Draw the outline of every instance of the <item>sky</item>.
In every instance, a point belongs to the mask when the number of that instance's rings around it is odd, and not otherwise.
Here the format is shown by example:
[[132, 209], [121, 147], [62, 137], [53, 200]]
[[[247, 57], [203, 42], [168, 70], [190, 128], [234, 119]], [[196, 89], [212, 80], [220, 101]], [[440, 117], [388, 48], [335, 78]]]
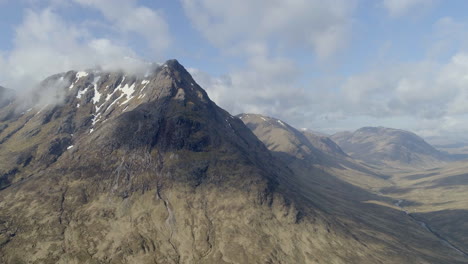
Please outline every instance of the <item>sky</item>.
[[123, 70], [137, 72], [150, 62], [161, 62], [175, 58], [188, 69], [195, 79], [208, 93], [211, 99], [232, 114], [257, 113], [279, 118], [298, 128], [307, 128], [327, 133], [357, 129], [363, 126], [384, 126], [410, 130], [428, 139], [443, 139], [468, 142], [468, 15], [468, 2], [463, 0], [241, 0], [234, 1], [212, 0], [0, 0], [0, 85], [19, 90], [34, 85], [48, 76], [60, 72], [98, 67], [108, 70]]

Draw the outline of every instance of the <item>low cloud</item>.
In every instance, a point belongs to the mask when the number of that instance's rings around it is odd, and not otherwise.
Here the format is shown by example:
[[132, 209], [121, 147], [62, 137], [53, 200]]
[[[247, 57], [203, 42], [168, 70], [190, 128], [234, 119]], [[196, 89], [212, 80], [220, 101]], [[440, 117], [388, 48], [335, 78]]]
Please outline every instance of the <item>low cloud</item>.
[[468, 54], [458, 53], [445, 63], [430, 61], [392, 65], [388, 67], [351, 76], [338, 82], [314, 82], [313, 87], [301, 88], [301, 84], [295, 81], [301, 72], [296, 71], [297, 67], [291, 60], [268, 60], [264, 58], [251, 62], [247, 70], [239, 71], [220, 77], [214, 77], [195, 69], [190, 70], [194, 77], [208, 92], [211, 98], [222, 107], [233, 113], [254, 112], [281, 118], [298, 127], [305, 127], [332, 132], [346, 127], [351, 128], [367, 125], [384, 125], [410, 129], [428, 136], [447, 134], [449, 130], [460, 131], [468, 127], [464, 126], [464, 116], [468, 114]]
[[287, 59], [271, 59], [263, 57], [255, 57], [250, 60], [247, 69], [238, 71], [219, 77], [214, 77], [197, 69], [189, 69], [190, 72], [201, 86], [206, 89], [211, 99], [222, 107], [235, 114], [244, 112], [257, 113], [261, 113], [283, 118], [291, 117], [291, 112], [295, 112], [295, 107], [300, 107], [307, 103], [307, 95], [303, 89], [295, 81], [301, 73], [297, 71], [297, 66], [291, 61]]
[[36, 9], [25, 10], [23, 22], [15, 28], [15, 35], [13, 43], [13, 48], [0, 54], [0, 83], [4, 86], [15, 89], [29, 89], [50, 75], [70, 70], [81, 70], [99, 67], [104, 70], [122, 70], [134, 74], [144, 73], [150, 64], [141, 58], [126, 42], [126, 34], [133, 34], [143, 38], [148, 47], [151, 47], [152, 58], [160, 58], [170, 42], [170, 38], [165, 21], [159, 13], [148, 8], [136, 5], [133, 0], [105, 1], [93, 1], [77, 0], [78, 4], [102, 11], [105, 18], [110, 26], [123, 27], [123, 33], [112, 38], [96, 36], [90, 24], [85, 21], [81, 23], [71, 23], [64, 19], [54, 8]]
[[430, 6], [434, 3], [434, 0], [383, 0], [383, 4], [384, 6], [388, 11], [391, 16], [396, 17], [406, 15], [410, 13], [410, 11], [413, 11], [417, 9], [426, 8]]
[[155, 10], [142, 6], [136, 5], [137, 2], [132, 0], [72, 0], [75, 2], [83, 6], [99, 10], [107, 20], [111, 23], [111, 27], [119, 34], [136, 34], [142, 37], [146, 42], [154, 54], [160, 55], [168, 48], [171, 43], [171, 38], [169, 32], [169, 27], [165, 19], [161, 10]]
[[387, 116], [412, 115], [424, 118], [439, 118], [446, 115], [455, 115], [468, 112], [468, 106], [466, 106], [468, 81], [468, 53], [457, 53], [447, 63], [443, 64], [430, 61], [424, 61], [417, 63], [400, 64], [390, 68], [366, 73], [348, 78], [341, 88], [342, 93], [349, 99], [349, 108], [371, 116]]
[[61, 104], [65, 100], [66, 92], [66, 88], [70, 86], [69, 80], [62, 78], [49, 78], [37, 85], [37, 86], [27, 90], [21, 91], [18, 96], [20, 97], [22, 105], [18, 109], [24, 108], [28, 108], [34, 106], [39, 106], [54, 105]]

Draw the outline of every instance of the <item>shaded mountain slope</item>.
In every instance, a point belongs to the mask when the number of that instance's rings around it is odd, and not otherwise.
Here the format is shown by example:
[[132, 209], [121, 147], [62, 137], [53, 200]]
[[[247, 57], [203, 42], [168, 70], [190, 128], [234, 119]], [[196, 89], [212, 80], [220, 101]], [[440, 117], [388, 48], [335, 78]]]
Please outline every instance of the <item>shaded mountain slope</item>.
[[[434, 247], [439, 242], [429, 237], [423, 240], [418, 236], [407, 241], [388, 230], [381, 230], [358, 219], [326, 209], [335, 201], [324, 202], [330, 195], [303, 189], [293, 169], [272, 154], [239, 119], [216, 106], [177, 61], [172, 60], [156, 68], [146, 76], [132, 76], [121, 73], [109, 73], [96, 71], [76, 72], [72, 71], [52, 76], [44, 81], [31, 100], [35, 105], [28, 105], [18, 100], [0, 109], [0, 173], [0, 262], [7, 263], [388, 263], [463, 263], [463, 259], [452, 255], [450, 250]], [[41, 92], [50, 87], [56, 87], [53, 94]]]

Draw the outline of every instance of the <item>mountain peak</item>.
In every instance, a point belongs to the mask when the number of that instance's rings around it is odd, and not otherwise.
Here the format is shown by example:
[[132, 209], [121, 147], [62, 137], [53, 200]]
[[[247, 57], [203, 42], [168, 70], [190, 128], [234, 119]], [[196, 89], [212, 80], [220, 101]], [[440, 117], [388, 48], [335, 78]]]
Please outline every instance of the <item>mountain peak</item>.
[[[177, 60], [170, 60], [160, 65], [144, 76], [133, 75], [120, 71], [109, 72], [98, 70], [70, 71], [53, 75], [47, 78], [29, 93], [5, 104], [1, 101], [0, 121], [28, 124], [25, 134], [16, 138], [15, 142], [27, 142], [35, 138], [38, 133], [43, 136], [41, 140], [45, 147], [49, 144], [53, 146], [49, 152], [41, 157], [34, 155], [37, 163], [47, 166], [52, 163], [65, 152], [74, 152], [85, 147], [92, 153], [96, 148], [109, 149], [147, 147], [152, 148], [156, 144], [161, 144], [161, 149], [182, 148], [201, 150], [212, 143], [205, 136], [192, 142], [186, 138], [179, 140], [167, 139], [175, 134], [185, 137], [195, 128], [200, 125], [192, 113], [213, 117], [218, 110], [204, 91]], [[153, 134], [166, 129], [176, 129], [177, 133], [168, 131], [167, 138], [157, 137]], [[218, 117], [227, 126], [234, 126], [235, 121], [228, 118], [228, 114], [224, 117]], [[42, 134], [45, 126], [51, 130], [48, 135]], [[167, 122], [172, 124], [167, 127], [160, 127]], [[166, 118], [174, 118], [175, 125]], [[2, 141], [9, 141], [10, 137], [4, 137]]]
[[185, 69], [180, 63], [179, 63], [177, 59], [170, 59], [166, 61], [163, 65], [167, 65], [167, 67], [168, 67], [179, 70], [182, 69], [186, 70]]
[[[178, 151], [203, 152], [221, 148], [226, 145], [225, 141], [235, 145], [234, 149], [248, 149], [247, 153], [253, 153], [252, 147], [263, 153], [268, 151], [244, 125], [241, 121], [215, 105], [204, 91], [177, 60], [170, 60], [156, 68], [146, 76], [131, 75], [124, 72], [108, 72], [97, 70], [71, 71], [54, 75], [44, 80], [38, 88], [29, 96], [34, 99], [34, 106], [23, 106], [23, 100], [16, 100], [13, 105], [1, 112], [0, 120], [27, 124], [24, 133], [17, 133], [14, 138], [6, 137], [2, 139], [6, 142], [24, 142], [25, 147], [40, 134], [42, 138], [38, 142], [46, 148], [50, 145], [50, 149], [40, 154], [28, 154], [31, 150], [23, 150], [19, 152], [33, 163], [49, 166], [65, 153], [75, 154], [87, 166], [99, 162], [102, 155], [140, 150], [150, 151], [156, 148], [158, 153]], [[225, 147], [227, 152], [231, 151], [229, 147]], [[17, 111], [17, 107], [22, 107], [21, 111]], [[93, 156], [88, 153], [100, 153]], [[237, 139], [242, 134], [243, 140]]]
[[181, 103], [204, 104], [210, 101], [206, 93], [177, 60], [168, 60], [167, 62], [158, 66], [144, 76], [133, 75], [121, 71], [109, 72], [97, 70], [71, 71], [51, 76], [42, 82], [40, 86], [31, 93], [33, 107], [29, 106], [23, 108], [32, 108], [33, 112], [39, 113], [42, 108], [46, 112], [53, 109], [57, 105], [64, 105], [75, 115], [82, 116], [82, 120], [88, 120], [87, 124], [79, 127], [88, 127], [89, 133], [93, 133], [100, 124], [111, 118], [135, 109], [141, 105], [155, 101], [172, 99], [180, 101]]

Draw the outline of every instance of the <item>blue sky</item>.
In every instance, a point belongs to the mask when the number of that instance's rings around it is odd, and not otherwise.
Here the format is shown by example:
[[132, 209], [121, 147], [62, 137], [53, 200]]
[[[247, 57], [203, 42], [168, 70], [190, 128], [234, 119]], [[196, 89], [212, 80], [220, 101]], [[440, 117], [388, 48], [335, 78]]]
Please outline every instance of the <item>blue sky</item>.
[[0, 0], [0, 85], [18, 89], [29, 86], [58, 71], [93, 67], [99, 65], [111, 69], [118, 68], [134, 70], [146, 61], [162, 61], [175, 57], [190, 71], [215, 102], [232, 113], [255, 112], [280, 118], [298, 127], [305, 127], [330, 133], [341, 130], [351, 130], [367, 125], [382, 125], [412, 130], [426, 137], [444, 137], [466, 141], [468, 114], [468, 21], [466, 14], [468, 2], [461, 0], [444, 1], [440, 0], [290, 0], [286, 1], [252, 0], [227, 1], [215, 0], [144, 1], [134, 0]]

